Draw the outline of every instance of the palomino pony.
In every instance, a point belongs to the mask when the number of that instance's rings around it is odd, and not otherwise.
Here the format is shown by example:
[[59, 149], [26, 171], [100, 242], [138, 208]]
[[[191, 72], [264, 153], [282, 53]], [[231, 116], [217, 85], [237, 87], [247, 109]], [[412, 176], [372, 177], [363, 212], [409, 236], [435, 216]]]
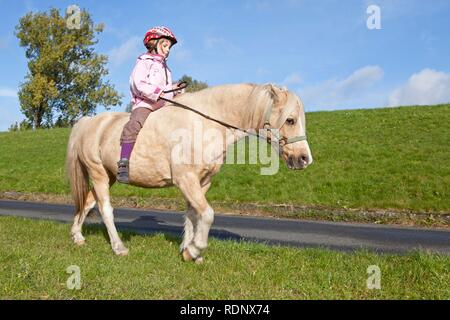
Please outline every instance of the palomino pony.
[[[200, 146], [208, 150], [215, 160], [223, 160], [228, 146], [249, 135], [236, 129], [231, 135], [228, 128], [197, 113], [169, 103], [163, 108], [150, 114], [138, 136], [130, 161], [130, 184], [147, 188], [154, 188], [176, 186], [182, 191], [187, 203], [183, 240], [180, 249], [184, 260], [202, 262], [202, 252], [207, 246], [209, 231], [214, 219], [214, 212], [204, 196], [210, 187], [212, 177], [219, 171], [223, 161], [176, 161], [172, 150], [179, 145], [179, 141], [174, 141], [173, 133], [184, 129], [182, 136], [192, 134], [199, 123], [205, 130], [214, 130], [218, 135], [209, 135], [200, 141]], [[185, 93], [176, 97], [175, 101], [191, 107], [213, 118], [227, 123], [235, 127], [258, 130], [267, 127], [279, 129], [280, 143], [279, 153], [290, 169], [303, 169], [312, 163], [311, 151], [305, 137], [305, 117], [303, 105], [299, 98], [288, 90], [272, 85], [237, 84], [213, 87], [194, 93]], [[101, 113], [94, 117], [83, 117], [73, 127], [68, 145], [66, 164], [76, 211], [71, 233], [74, 242], [78, 245], [85, 244], [85, 239], [82, 234], [82, 226], [89, 211], [98, 203], [99, 210], [108, 232], [112, 249], [116, 255], [128, 255], [128, 250], [120, 239], [114, 223], [113, 209], [110, 203], [109, 189], [114, 183], [120, 151], [119, 141], [122, 129], [129, 118], [129, 113]], [[199, 147], [199, 143], [194, 141], [186, 147], [192, 151]], [[89, 187], [89, 178], [92, 182], [92, 188]]]

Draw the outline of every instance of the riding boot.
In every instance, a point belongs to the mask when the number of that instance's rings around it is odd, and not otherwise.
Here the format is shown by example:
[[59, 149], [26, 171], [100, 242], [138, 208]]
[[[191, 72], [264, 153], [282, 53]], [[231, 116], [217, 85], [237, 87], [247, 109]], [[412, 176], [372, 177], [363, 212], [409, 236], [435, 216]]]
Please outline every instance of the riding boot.
[[128, 184], [129, 182], [129, 159], [131, 155], [132, 150], [134, 146], [134, 143], [123, 143], [122, 145], [121, 156], [120, 160], [118, 163], [118, 171], [117, 176], [116, 178], [118, 182]]
[[118, 169], [117, 178], [116, 176], [117, 181], [121, 183], [128, 184], [129, 182], [129, 160], [127, 159], [121, 159], [118, 163]]

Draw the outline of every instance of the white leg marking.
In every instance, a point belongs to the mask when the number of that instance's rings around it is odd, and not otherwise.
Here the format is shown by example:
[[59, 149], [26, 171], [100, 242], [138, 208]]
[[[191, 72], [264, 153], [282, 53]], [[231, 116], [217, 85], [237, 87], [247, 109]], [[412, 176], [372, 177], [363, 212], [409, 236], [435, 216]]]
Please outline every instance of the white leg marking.
[[75, 216], [74, 221], [74, 223], [71, 230], [72, 238], [75, 244], [78, 245], [82, 245], [85, 243], [85, 239], [82, 234], [82, 227], [85, 219], [90, 210], [94, 208], [96, 203], [96, 201], [92, 201], [91, 203], [87, 205], [81, 213]]
[[181, 252], [182, 251], [193, 241], [195, 232], [195, 226], [197, 222], [197, 219], [195, 210], [191, 207], [189, 207], [186, 213], [185, 218], [184, 230], [183, 241], [180, 247]]
[[207, 247], [208, 237], [211, 226], [214, 220], [214, 211], [209, 205], [206, 210], [198, 216], [197, 228], [194, 237], [194, 244], [198, 249], [203, 250]]
[[107, 228], [108, 233], [110, 238], [111, 245], [114, 252], [118, 255], [128, 255], [128, 250], [123, 244], [118, 234], [115, 226], [114, 221], [113, 209], [108, 199], [104, 199], [101, 212], [102, 212], [103, 220]]

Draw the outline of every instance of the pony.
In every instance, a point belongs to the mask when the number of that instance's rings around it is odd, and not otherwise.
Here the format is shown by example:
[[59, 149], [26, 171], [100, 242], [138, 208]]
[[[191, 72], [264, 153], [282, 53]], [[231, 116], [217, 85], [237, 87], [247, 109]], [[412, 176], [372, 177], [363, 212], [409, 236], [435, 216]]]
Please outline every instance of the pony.
[[[129, 176], [131, 185], [147, 188], [178, 187], [186, 200], [187, 208], [185, 219], [183, 239], [179, 249], [184, 261], [203, 262], [202, 252], [207, 248], [209, 230], [214, 220], [214, 210], [208, 203], [205, 195], [210, 187], [213, 176], [219, 172], [228, 147], [243, 138], [249, 135], [250, 129], [256, 131], [267, 130], [266, 138], [270, 142], [277, 141], [276, 148], [281, 159], [292, 169], [304, 169], [313, 162], [310, 148], [306, 138], [306, 128], [304, 107], [299, 97], [290, 91], [272, 84], [230, 84], [207, 88], [193, 93], [184, 93], [177, 96], [172, 103], [168, 102], [164, 107], [150, 114], [139, 134], [130, 161]], [[71, 237], [76, 245], [85, 245], [85, 239], [82, 234], [82, 227], [88, 213], [97, 203], [103, 221], [106, 226], [113, 252], [117, 255], [127, 255], [128, 251], [119, 236], [115, 225], [109, 190], [116, 180], [117, 164], [120, 152], [120, 134], [130, 115], [126, 112], [105, 112], [92, 117], [85, 116], [76, 122], [71, 131], [67, 149], [66, 168], [75, 207], [74, 223], [71, 229]], [[200, 148], [208, 150], [209, 161], [201, 157], [195, 161], [180, 161], [173, 151], [180, 147], [180, 139], [194, 136], [199, 125], [208, 133], [201, 139], [189, 139], [183, 143], [185, 153], [192, 154]], [[188, 110], [179, 106], [189, 105], [197, 111]], [[272, 130], [277, 128], [278, 135]]]

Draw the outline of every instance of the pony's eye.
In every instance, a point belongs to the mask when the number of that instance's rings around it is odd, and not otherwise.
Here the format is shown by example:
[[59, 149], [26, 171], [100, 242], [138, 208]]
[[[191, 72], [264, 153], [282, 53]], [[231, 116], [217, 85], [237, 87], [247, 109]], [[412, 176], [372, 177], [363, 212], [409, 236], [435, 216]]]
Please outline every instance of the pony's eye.
[[294, 125], [295, 124], [295, 120], [292, 118], [288, 118], [286, 121], [287, 124], [290, 125]]

